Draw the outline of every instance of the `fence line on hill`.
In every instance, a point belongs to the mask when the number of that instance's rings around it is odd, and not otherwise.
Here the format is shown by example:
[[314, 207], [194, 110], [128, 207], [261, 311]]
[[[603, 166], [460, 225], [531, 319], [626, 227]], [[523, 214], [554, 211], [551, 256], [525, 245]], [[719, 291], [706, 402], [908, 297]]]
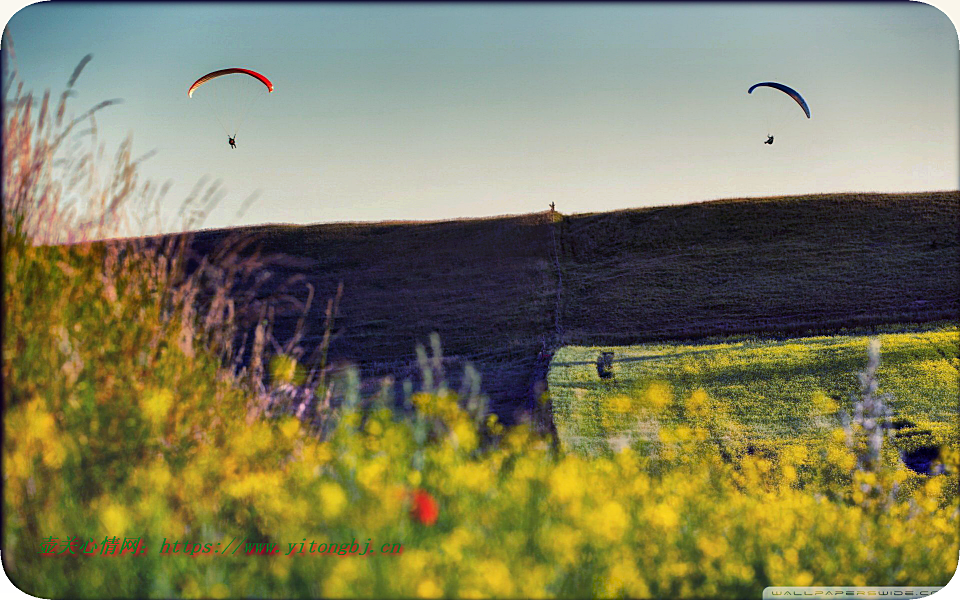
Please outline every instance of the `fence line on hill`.
[[563, 329], [561, 321], [562, 283], [562, 276], [561, 267], [559, 259], [559, 250], [556, 230], [558, 223], [562, 223], [562, 215], [559, 222], [555, 220], [551, 222], [551, 233], [553, 244], [553, 257], [557, 278], [555, 309], [555, 332], [557, 337], [556, 342], [558, 345], [562, 345], [563, 333]]

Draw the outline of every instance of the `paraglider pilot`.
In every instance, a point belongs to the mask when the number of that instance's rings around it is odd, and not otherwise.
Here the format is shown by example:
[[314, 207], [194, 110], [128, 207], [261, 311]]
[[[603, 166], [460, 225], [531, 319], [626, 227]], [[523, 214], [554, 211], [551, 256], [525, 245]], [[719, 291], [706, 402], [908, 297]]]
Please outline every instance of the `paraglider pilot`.
[[774, 142], [774, 138], [773, 136], [768, 134], [768, 139], [763, 143], [765, 144], [772, 145]]
[[231, 137], [228, 136], [228, 142], [230, 146], [232, 149], [236, 149], [235, 136]]

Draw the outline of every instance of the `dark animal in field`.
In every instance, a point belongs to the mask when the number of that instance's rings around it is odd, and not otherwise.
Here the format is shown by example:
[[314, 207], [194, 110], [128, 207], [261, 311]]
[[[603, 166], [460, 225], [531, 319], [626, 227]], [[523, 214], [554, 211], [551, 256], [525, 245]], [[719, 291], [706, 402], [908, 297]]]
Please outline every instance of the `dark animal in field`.
[[603, 379], [608, 379], [613, 377], [612, 365], [613, 361], [614, 352], [610, 351], [605, 351], [600, 353], [597, 360], [597, 369], [599, 377]]

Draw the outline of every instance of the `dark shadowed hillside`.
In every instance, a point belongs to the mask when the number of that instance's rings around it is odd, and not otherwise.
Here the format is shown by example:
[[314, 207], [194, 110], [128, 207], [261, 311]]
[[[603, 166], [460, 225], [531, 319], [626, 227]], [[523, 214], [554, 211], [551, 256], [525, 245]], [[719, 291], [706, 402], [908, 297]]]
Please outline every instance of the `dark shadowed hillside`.
[[[655, 339], [690, 338], [733, 333], [795, 334], [810, 331], [826, 332], [885, 323], [956, 319], [960, 313], [960, 193], [949, 192], [908, 195], [861, 194], [739, 200], [569, 216], [548, 214], [430, 223], [338, 224], [307, 226], [261, 226], [243, 230], [257, 235], [263, 252], [285, 255], [285, 260], [270, 267], [272, 282], [282, 282], [300, 273], [316, 290], [308, 321], [307, 349], [321, 336], [325, 305], [341, 281], [345, 288], [330, 359], [358, 364], [365, 380], [391, 374], [398, 382], [416, 375], [415, 344], [428, 344], [431, 331], [439, 332], [454, 385], [468, 360], [479, 370], [493, 408], [506, 420], [530, 402], [534, 382], [545, 378], [543, 344], [619, 345]], [[205, 255], [231, 231], [199, 231], [193, 249]], [[298, 315], [277, 315], [273, 332], [282, 343], [294, 330]], [[306, 286], [292, 288], [305, 298]]]
[[564, 298], [561, 315], [567, 344], [616, 345], [656, 339], [753, 332], [800, 333], [810, 330], [829, 332], [845, 328], [889, 322], [955, 319], [960, 311], [960, 195], [956, 192], [903, 195], [854, 194], [725, 201], [565, 217], [562, 226]]
[[[339, 282], [345, 286], [335, 327], [339, 334], [330, 348], [331, 362], [348, 361], [359, 366], [363, 379], [392, 375], [399, 382], [418, 375], [415, 348], [418, 343], [428, 347], [431, 331], [440, 333], [448, 378], [456, 386], [467, 360], [481, 372], [483, 390], [493, 399], [492, 407], [506, 417], [511, 413], [502, 402], [526, 395], [541, 343], [540, 334], [549, 331], [554, 322], [555, 282], [548, 244], [551, 238], [549, 219], [542, 215], [429, 223], [342, 224], [307, 226], [268, 226], [252, 228], [264, 253], [281, 253], [290, 258], [289, 265], [271, 267], [273, 281], [279, 283], [301, 273], [314, 288], [316, 296], [307, 323], [309, 330], [303, 346], [313, 348], [323, 333], [323, 317], [327, 299], [335, 295]], [[204, 230], [196, 235], [193, 248], [205, 254], [229, 232]], [[298, 315], [277, 316], [273, 332], [281, 342], [292, 334]], [[306, 296], [306, 287], [300, 287], [300, 295]]]

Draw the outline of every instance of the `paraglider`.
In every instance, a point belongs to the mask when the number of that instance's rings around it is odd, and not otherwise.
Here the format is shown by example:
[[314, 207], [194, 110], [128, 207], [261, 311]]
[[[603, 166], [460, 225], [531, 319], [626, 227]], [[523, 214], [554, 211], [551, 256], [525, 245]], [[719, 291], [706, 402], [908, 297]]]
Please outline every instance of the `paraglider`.
[[192, 97], [197, 88], [209, 81], [216, 78], [233, 74], [243, 74], [248, 75], [258, 80], [267, 87], [268, 93], [274, 91], [274, 87], [271, 81], [261, 74], [251, 70], [240, 68], [228, 68], [209, 73], [201, 77], [191, 85], [188, 91], [188, 97]]
[[[775, 82], [762, 82], [752, 85], [748, 90], [748, 94], [752, 94], [756, 88], [766, 87], [774, 89], [784, 93], [795, 101], [800, 106], [807, 119], [811, 118], [811, 113], [808, 104], [800, 94], [792, 88], [783, 84]], [[764, 144], [772, 145], [774, 141], [774, 137], [768, 131], [767, 135], [767, 139]]]
[[201, 87], [214, 80], [227, 78], [212, 84], [209, 92], [203, 91], [200, 95], [210, 102], [216, 119], [227, 135], [230, 149], [236, 149], [236, 137], [250, 104], [263, 94], [255, 89], [257, 81], [266, 87], [267, 93], [272, 93], [274, 89], [273, 83], [265, 76], [255, 71], [242, 68], [229, 68], [211, 72], [197, 79], [187, 90], [188, 98], [193, 98], [195, 92]]
[[751, 86], [748, 90], [748, 94], [752, 93], [757, 87], [770, 87], [781, 91], [794, 99], [803, 110], [808, 120], [811, 116], [810, 110], [806, 102], [797, 91], [785, 85], [774, 82], [762, 82]]

